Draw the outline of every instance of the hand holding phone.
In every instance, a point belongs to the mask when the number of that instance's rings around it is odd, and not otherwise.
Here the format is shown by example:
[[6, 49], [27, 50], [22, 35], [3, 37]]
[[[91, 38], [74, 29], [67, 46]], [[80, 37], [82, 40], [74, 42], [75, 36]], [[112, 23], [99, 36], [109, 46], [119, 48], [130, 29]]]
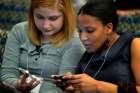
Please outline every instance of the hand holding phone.
[[35, 90], [35, 91], [39, 91], [41, 82], [42, 82], [42, 79], [41, 78], [34, 75], [31, 75], [28, 70], [22, 69], [24, 68], [19, 68], [19, 70], [22, 74], [18, 80], [15, 86], [18, 90], [24, 93], [27, 92], [31, 91], [31, 92]]
[[54, 79], [62, 79], [64, 77], [61, 75], [51, 75], [51, 78]]
[[67, 81], [69, 80], [64, 78], [63, 79], [63, 75], [51, 75], [51, 78], [55, 80], [55, 84], [60, 87], [64, 87], [68, 85]]

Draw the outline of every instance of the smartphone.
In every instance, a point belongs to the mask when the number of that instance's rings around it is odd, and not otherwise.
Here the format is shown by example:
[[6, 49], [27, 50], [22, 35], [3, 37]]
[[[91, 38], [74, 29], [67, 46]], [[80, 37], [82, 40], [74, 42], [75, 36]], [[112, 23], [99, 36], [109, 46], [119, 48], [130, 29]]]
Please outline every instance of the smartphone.
[[18, 68], [18, 69], [21, 73], [25, 73], [29, 75], [30, 75], [29, 71], [22, 68]]
[[61, 80], [61, 82], [57, 82], [56, 85], [62, 88], [63, 87], [67, 86], [68, 85], [67, 80], [68, 82], [68, 79], [64, 79], [63, 76], [64, 75], [51, 75], [51, 78], [55, 80]]
[[51, 78], [54, 79], [63, 79], [63, 76], [61, 75], [51, 75]]
[[36, 75], [29, 74], [31, 73], [27, 70], [22, 68], [19, 68], [19, 70], [21, 73], [28, 74], [30, 76], [27, 78], [27, 82], [31, 81], [33, 78], [37, 78], [35, 79], [41, 82], [43, 81], [43, 78], [35, 76]]
[[37, 78], [35, 79], [41, 82], [35, 87], [31, 90], [31, 93], [39, 93], [40, 88], [43, 82], [43, 78], [35, 76], [36, 75], [31, 75], [28, 70], [21, 68], [19, 68], [19, 70], [21, 73], [25, 73], [29, 75], [29, 76], [26, 80], [27, 83], [32, 82], [30, 81], [34, 78]]
[[69, 80], [64, 78], [63, 79], [63, 75], [51, 75], [51, 78], [54, 79], [59, 79], [63, 81]]

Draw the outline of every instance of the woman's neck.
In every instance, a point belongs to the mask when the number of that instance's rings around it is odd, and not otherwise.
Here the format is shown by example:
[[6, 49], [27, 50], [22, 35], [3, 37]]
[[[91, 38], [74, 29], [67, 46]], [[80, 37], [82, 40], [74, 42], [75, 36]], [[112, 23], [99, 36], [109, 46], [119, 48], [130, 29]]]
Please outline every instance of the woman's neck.
[[108, 47], [112, 47], [113, 44], [117, 41], [120, 36], [121, 35], [117, 35], [119, 34], [113, 32], [109, 37], [108, 40]]
[[111, 48], [113, 44], [117, 41], [120, 36], [121, 35], [119, 35], [115, 33], [111, 33], [109, 37], [100, 48], [97, 52], [96, 50], [96, 53], [100, 53], [99, 54], [106, 50], [107, 49]]
[[41, 41], [43, 42], [41, 43], [45, 43], [49, 42], [49, 37], [47, 36], [42, 36]]

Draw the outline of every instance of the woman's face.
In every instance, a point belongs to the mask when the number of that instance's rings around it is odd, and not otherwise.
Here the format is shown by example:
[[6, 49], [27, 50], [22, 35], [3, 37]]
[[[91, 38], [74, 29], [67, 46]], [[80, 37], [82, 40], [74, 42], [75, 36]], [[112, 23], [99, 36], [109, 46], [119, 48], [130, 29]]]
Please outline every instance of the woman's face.
[[62, 11], [61, 13], [57, 8], [49, 9], [51, 8], [42, 7], [38, 7], [40, 8], [36, 8], [33, 12], [34, 19], [36, 27], [41, 31], [43, 36], [51, 36], [55, 34], [60, 31], [63, 25], [63, 21], [64, 19]]
[[83, 44], [88, 52], [94, 52], [98, 50], [104, 43], [107, 39], [107, 30], [105, 25], [103, 25], [101, 21], [95, 17], [89, 16], [90, 15], [80, 14], [78, 17], [78, 26], [79, 30], [80, 38]]

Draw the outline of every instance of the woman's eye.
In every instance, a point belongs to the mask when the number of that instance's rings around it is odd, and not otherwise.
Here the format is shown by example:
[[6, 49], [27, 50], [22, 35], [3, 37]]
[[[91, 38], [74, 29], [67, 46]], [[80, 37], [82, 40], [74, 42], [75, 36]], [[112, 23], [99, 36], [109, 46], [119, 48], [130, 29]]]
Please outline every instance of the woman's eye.
[[53, 21], [54, 21], [61, 17], [63, 15], [60, 15], [56, 16], [52, 16], [48, 17], [48, 20]]
[[94, 32], [94, 30], [87, 30], [86, 32], [90, 33]]
[[96, 30], [90, 29], [91, 30], [87, 29], [83, 30], [79, 29], [78, 31], [79, 33], [84, 32], [91, 33], [95, 31]]
[[53, 21], [57, 20], [58, 16], [54, 16], [47, 18], [52, 21]]
[[97, 29], [94, 28], [89, 27], [85, 28], [85, 31], [89, 33], [91, 33], [95, 31]]
[[95, 31], [95, 29], [86, 29], [86, 32], [91, 33]]
[[37, 18], [40, 19], [46, 19], [44, 17], [40, 15], [36, 15]]

